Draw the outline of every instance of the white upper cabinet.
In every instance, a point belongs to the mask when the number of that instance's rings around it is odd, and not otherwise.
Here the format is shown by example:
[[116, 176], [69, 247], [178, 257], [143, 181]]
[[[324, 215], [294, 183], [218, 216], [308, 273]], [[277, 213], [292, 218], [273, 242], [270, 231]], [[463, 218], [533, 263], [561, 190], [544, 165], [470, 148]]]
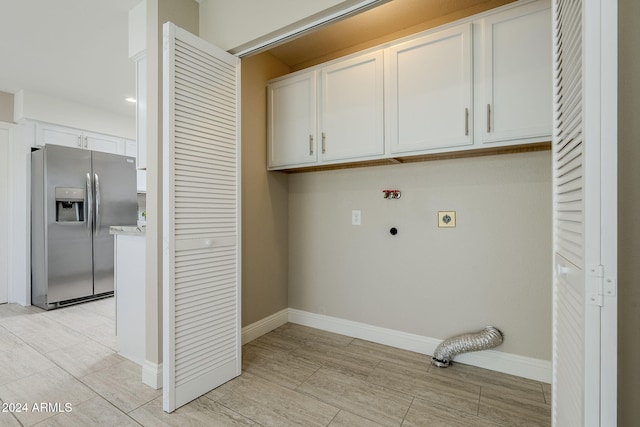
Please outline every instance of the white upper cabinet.
[[136, 157], [137, 153], [137, 146], [136, 141], [132, 140], [125, 140], [125, 155], [128, 156], [132, 157]]
[[91, 150], [115, 154], [125, 155], [125, 141], [121, 138], [114, 137], [90, 132], [84, 132], [84, 148]]
[[38, 123], [36, 126], [36, 145], [41, 146], [48, 144], [60, 145], [63, 146], [77, 148], [84, 148], [84, 143], [82, 131], [75, 129], [52, 125]]
[[471, 120], [472, 94], [472, 24], [468, 23], [415, 39], [386, 49], [387, 70], [385, 75], [388, 92], [386, 103], [388, 118], [390, 153], [404, 153], [438, 148], [464, 146], [472, 144]]
[[51, 144], [110, 153], [124, 155], [125, 153], [125, 143], [124, 139], [106, 135], [60, 126], [43, 123], [36, 123], [36, 146], [42, 146]]
[[552, 39], [550, 6], [548, 0], [529, 4], [486, 17], [481, 22], [482, 39], [481, 44], [482, 60], [478, 108], [480, 114], [479, 125], [482, 143], [512, 142], [517, 143], [528, 142], [549, 140], [552, 132]]
[[268, 86], [268, 168], [273, 170], [385, 159], [401, 161], [405, 158], [449, 152], [530, 144], [550, 141], [552, 130], [552, 57], [550, 0], [539, 0], [512, 4], [437, 29], [433, 29], [272, 80]]
[[270, 168], [309, 164], [317, 162], [316, 91], [316, 72], [312, 71], [272, 83], [268, 87], [268, 164]]
[[379, 156], [384, 155], [383, 64], [383, 55], [381, 51], [360, 56], [324, 67], [320, 71], [320, 107], [319, 111], [320, 145], [320, 157], [322, 162]]

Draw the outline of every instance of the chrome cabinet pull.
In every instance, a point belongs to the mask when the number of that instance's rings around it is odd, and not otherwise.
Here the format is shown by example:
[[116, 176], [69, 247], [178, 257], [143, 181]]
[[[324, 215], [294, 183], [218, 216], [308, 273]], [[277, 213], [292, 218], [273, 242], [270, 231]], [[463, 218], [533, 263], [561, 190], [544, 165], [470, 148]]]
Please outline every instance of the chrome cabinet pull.
[[487, 104], [487, 133], [490, 133], [491, 131], [491, 105], [489, 104]]
[[81, 148], [82, 148], [82, 137], [80, 136], [76, 137], [78, 138], [77, 146]]
[[469, 109], [467, 108], [465, 108], [465, 136], [468, 136], [469, 134]]
[[314, 151], [313, 150], [313, 137], [310, 133], [309, 138], [309, 155], [313, 155]]
[[324, 132], [322, 134], [322, 154], [325, 154], [326, 152], [326, 136]]

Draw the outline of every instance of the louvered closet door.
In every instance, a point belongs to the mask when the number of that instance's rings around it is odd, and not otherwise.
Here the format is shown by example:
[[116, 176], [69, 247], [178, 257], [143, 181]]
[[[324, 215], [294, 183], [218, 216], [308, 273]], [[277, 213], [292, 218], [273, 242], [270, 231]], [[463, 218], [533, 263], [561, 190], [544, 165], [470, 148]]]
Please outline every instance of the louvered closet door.
[[[560, 427], [583, 426], [615, 426], [616, 327], [615, 322], [615, 290], [604, 285], [607, 281], [615, 283], [616, 265], [616, 166], [614, 161], [617, 143], [615, 133], [615, 94], [605, 94], [602, 89], [610, 84], [609, 65], [599, 49], [603, 44], [600, 30], [608, 25], [600, 16], [600, 0], [554, 0], [554, 136], [553, 140], [554, 236], [555, 267], [553, 313], [553, 425]], [[604, 110], [613, 102], [613, 116]]]
[[164, 323], [164, 349], [163, 364], [164, 376], [163, 409], [170, 412], [229, 380], [241, 373], [240, 302], [239, 149], [239, 59], [209, 44], [168, 22], [164, 28], [164, 143], [163, 190], [164, 238], [165, 242], [163, 283]]

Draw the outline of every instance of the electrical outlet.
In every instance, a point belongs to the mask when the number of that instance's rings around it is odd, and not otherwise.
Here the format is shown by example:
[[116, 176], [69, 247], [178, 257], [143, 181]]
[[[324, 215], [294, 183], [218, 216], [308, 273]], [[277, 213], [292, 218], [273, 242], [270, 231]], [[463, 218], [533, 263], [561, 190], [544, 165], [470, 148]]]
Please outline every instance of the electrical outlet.
[[456, 211], [438, 211], [438, 228], [456, 228]]
[[359, 210], [352, 210], [352, 225], [361, 225], [361, 211]]

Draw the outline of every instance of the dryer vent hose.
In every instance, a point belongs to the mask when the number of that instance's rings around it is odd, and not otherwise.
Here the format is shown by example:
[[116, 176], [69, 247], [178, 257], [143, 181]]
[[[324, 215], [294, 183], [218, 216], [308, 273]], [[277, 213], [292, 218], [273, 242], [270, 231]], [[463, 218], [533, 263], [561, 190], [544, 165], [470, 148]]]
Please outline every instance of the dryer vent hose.
[[441, 367], [446, 367], [450, 366], [454, 357], [459, 354], [468, 352], [484, 350], [495, 348], [503, 342], [503, 335], [501, 331], [492, 326], [488, 326], [478, 332], [460, 335], [444, 340], [436, 349], [432, 358], [432, 364]]

